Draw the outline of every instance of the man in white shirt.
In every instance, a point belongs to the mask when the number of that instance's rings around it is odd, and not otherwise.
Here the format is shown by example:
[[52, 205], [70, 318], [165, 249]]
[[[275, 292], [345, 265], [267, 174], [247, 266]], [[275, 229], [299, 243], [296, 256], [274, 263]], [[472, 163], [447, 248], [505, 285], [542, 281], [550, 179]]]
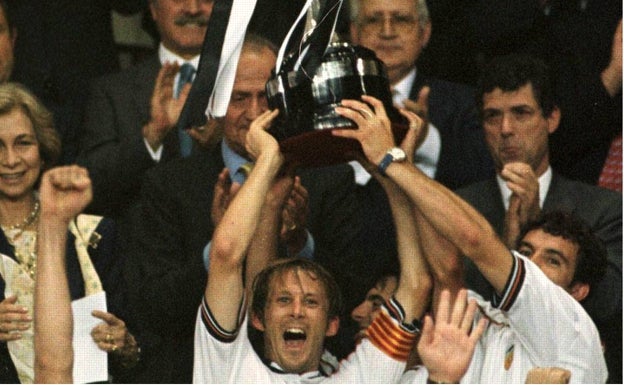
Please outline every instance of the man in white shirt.
[[[336, 282], [323, 268], [308, 259], [288, 259], [269, 264], [275, 258], [281, 209], [293, 180], [280, 172], [285, 163], [277, 141], [265, 131], [280, 111], [266, 111], [252, 123], [247, 136], [246, 148], [255, 160], [254, 169], [229, 206], [215, 231], [210, 256], [210, 273], [196, 323], [194, 383], [393, 383], [400, 378], [417, 332], [410, 320], [421, 318], [427, 306], [430, 287], [421, 277], [428, 275], [408, 200], [396, 188], [390, 198], [399, 225], [402, 243], [400, 283], [393, 297], [384, 305], [353, 354], [341, 363], [336, 372], [328, 374], [319, 369], [325, 338], [336, 334], [339, 326], [340, 293]], [[460, 320], [473, 318], [477, 304], [466, 306], [454, 306], [452, 325], [441, 323], [458, 332], [458, 337], [448, 341], [441, 347], [438, 333], [431, 333], [434, 325], [427, 319], [423, 333], [424, 343], [418, 347], [431, 372], [446, 380], [449, 368], [461, 370], [468, 365], [476, 341], [486, 323], [468, 333], [468, 325]], [[254, 352], [247, 335], [248, 322], [264, 334], [264, 350], [260, 356]], [[456, 359], [449, 363], [443, 352], [457, 353]], [[248, 314], [246, 304], [248, 297], [252, 303]]]
[[[504, 240], [508, 247], [514, 247], [521, 227], [544, 212], [558, 210], [570, 212], [587, 222], [596, 235], [604, 241], [608, 254], [607, 274], [593, 288], [594, 294], [581, 303], [594, 320], [607, 344], [606, 351], [608, 357], [615, 357], [615, 365], [621, 364], [621, 343], [610, 347], [610, 342], [621, 339], [622, 289], [622, 195], [596, 186], [567, 179], [550, 166], [549, 137], [559, 126], [561, 112], [555, 102], [554, 93], [545, 64], [539, 60], [525, 55], [509, 55], [495, 59], [484, 69], [478, 91], [480, 108], [486, 140], [497, 170], [497, 176], [459, 189], [457, 193], [486, 217], [491, 225]], [[466, 285], [486, 298], [491, 298], [492, 289], [475, 266], [467, 260], [465, 273]]]
[[[466, 374], [457, 372], [453, 378], [429, 378], [435, 381], [478, 383], [523, 383], [529, 370], [535, 367], [559, 367], [572, 371], [571, 381], [577, 383], [600, 383], [607, 379], [607, 371], [597, 330], [589, 316], [572, 296], [580, 286], [573, 282], [567, 287], [557, 286], [553, 281], [557, 278], [557, 284], [565, 285], [563, 278], [570, 278], [570, 268], [557, 274], [548, 268], [550, 247], [541, 248], [547, 243], [540, 238], [542, 230], [528, 231], [520, 248], [529, 256], [530, 260], [505, 245], [485, 218], [466, 202], [448, 189], [430, 178], [408, 161], [406, 154], [414, 149], [413, 141], [405, 140], [401, 147], [396, 147], [389, 122], [382, 103], [374, 98], [365, 96], [362, 101], [350, 100], [341, 102], [346, 108], [336, 108], [338, 113], [354, 121], [358, 126], [358, 130], [335, 130], [333, 135], [359, 140], [368, 161], [397, 185], [412, 202], [423, 247], [434, 281], [433, 303], [443, 303], [444, 293], [437, 298], [436, 290], [450, 289], [452, 293], [462, 293], [461, 254], [471, 260], [495, 290], [496, 296], [491, 302], [483, 301], [478, 294], [469, 294], [479, 300], [481, 311], [474, 320], [489, 319], [489, 324], [478, 345]], [[402, 378], [408, 382], [423, 382], [428, 375], [419, 369]], [[557, 319], [557, 327], [550, 327], [547, 323]], [[439, 308], [435, 321], [441, 322]]]

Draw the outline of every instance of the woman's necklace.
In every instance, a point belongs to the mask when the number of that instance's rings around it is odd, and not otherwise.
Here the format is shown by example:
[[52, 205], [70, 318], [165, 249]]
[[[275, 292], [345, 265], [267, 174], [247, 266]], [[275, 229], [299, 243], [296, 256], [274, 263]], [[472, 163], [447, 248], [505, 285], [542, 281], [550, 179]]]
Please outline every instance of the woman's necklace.
[[40, 204], [38, 199], [34, 202], [33, 208], [26, 218], [20, 223], [14, 225], [6, 226], [1, 226], [7, 230], [23, 230], [34, 222], [37, 217], [38, 217], [40, 209]]
[[33, 280], [34, 280], [36, 272], [36, 242], [37, 234], [35, 230], [32, 241], [24, 240], [20, 240], [20, 239], [26, 228], [35, 222], [39, 215], [40, 209], [40, 203], [36, 199], [33, 208], [29, 214], [21, 223], [9, 226], [1, 226], [6, 236], [8, 241], [14, 249], [14, 253], [17, 260], [22, 266]]

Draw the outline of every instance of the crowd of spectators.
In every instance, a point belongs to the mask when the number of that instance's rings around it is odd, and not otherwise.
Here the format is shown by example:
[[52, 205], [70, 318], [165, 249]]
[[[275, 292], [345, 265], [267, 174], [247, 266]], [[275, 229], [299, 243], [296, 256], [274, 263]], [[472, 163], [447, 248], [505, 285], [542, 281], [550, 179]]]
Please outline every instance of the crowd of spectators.
[[[333, 131], [335, 136], [357, 141], [362, 151], [357, 161], [314, 168], [293, 168], [279, 151], [279, 142], [266, 132], [278, 113], [269, 109], [265, 85], [274, 70], [280, 45], [305, 1], [258, 0], [241, 50], [225, 117], [209, 117], [205, 125], [182, 130], [177, 124], [196, 77], [216, 0], [56, 1], [0, 0], [0, 383], [69, 382], [80, 378], [75, 337], [85, 321], [70, 310], [79, 302], [100, 295], [103, 302], [90, 308], [92, 322], [83, 336], [104, 361], [105, 381], [118, 383], [275, 382], [439, 383], [444, 382], [622, 382], [622, 5], [620, 1], [566, 0], [495, 1], [343, 0], [336, 38], [371, 49], [385, 65], [394, 105], [410, 125], [404, 141], [395, 143], [384, 106], [376, 99], [344, 100], [335, 112], [355, 122], [354, 129]], [[111, 12], [142, 14], [157, 42], [151, 54], [122, 70], [111, 26]], [[293, 33], [303, 37], [303, 22]]]

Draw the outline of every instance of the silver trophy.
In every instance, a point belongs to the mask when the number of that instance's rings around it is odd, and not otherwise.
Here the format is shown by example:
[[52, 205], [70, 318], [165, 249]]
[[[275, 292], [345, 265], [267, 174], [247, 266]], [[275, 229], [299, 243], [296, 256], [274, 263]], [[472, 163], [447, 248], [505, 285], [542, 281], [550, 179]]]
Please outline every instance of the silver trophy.
[[322, 166], [352, 160], [361, 149], [356, 141], [332, 136], [330, 130], [356, 127], [352, 121], [337, 114], [334, 109], [344, 99], [361, 99], [361, 95], [371, 95], [382, 101], [393, 124], [395, 135], [399, 140], [405, 135], [406, 126], [403, 118], [394, 107], [385, 66], [371, 50], [339, 41], [333, 31], [342, 0], [328, 0], [323, 4], [314, 1], [308, 10], [304, 40], [297, 50], [287, 55], [266, 85], [269, 106], [281, 111], [270, 131], [280, 142], [282, 150], [287, 157], [303, 166], [311, 167]]

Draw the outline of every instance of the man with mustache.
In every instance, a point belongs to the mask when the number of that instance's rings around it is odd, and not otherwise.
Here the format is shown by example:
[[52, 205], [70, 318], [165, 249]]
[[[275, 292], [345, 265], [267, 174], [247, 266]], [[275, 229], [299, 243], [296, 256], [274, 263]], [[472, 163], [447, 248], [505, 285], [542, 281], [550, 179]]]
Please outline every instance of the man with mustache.
[[192, 138], [205, 145], [213, 135], [211, 131], [194, 128], [185, 132], [177, 130], [175, 126], [191, 86], [191, 81], [197, 68], [208, 21], [212, 10], [213, 0], [149, 0], [149, 8], [161, 38], [157, 53], [137, 65], [119, 73], [100, 78], [93, 84], [86, 111], [84, 130], [78, 162], [88, 169], [93, 182], [94, 198], [89, 210], [118, 219], [135, 200], [138, 195], [143, 174], [149, 169], [160, 163], [189, 154], [194, 145]]

